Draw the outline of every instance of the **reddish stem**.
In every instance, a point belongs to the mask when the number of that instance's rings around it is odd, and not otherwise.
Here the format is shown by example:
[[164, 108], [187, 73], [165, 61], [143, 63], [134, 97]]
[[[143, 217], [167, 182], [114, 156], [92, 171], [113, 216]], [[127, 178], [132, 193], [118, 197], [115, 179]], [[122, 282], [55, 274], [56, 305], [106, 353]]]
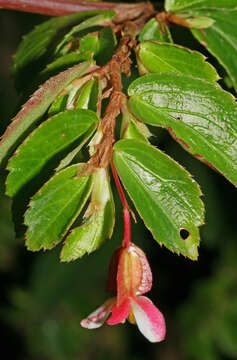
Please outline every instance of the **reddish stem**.
[[41, 14], [45, 15], [58, 16], [66, 15], [78, 12], [86, 11], [91, 10], [104, 10], [109, 9], [115, 11], [117, 15], [113, 20], [113, 22], [118, 23], [135, 19], [145, 13], [151, 14], [155, 13], [151, 3], [147, 2], [135, 3], [136, 4], [128, 3], [97, 2], [88, 2], [77, 0], [0, 0], [0, 8]]
[[57, 16], [70, 14], [72, 13], [90, 10], [94, 10], [113, 9], [117, 6], [113, 3], [106, 3], [86, 2], [74, 0], [0, 0], [0, 6], [6, 9], [22, 11], [47, 15], [53, 15]]
[[122, 188], [117, 172], [113, 164], [113, 162], [111, 166], [111, 167], [116, 186], [123, 206], [124, 230], [124, 234], [123, 241], [122, 243], [123, 247], [127, 247], [130, 245], [131, 241], [131, 223], [129, 207]]
[[124, 207], [123, 209], [124, 227], [124, 235], [122, 243], [123, 247], [128, 247], [130, 245], [131, 241], [131, 224], [130, 213], [129, 209]]

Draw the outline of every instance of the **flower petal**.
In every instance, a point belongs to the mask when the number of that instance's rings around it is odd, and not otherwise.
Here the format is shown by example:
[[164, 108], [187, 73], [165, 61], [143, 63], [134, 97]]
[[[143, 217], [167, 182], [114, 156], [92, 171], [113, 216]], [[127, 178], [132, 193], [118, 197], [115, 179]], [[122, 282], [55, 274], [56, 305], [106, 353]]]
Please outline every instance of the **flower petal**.
[[116, 293], [117, 291], [117, 275], [119, 258], [122, 250], [124, 249], [120, 246], [114, 252], [111, 258], [111, 259], [109, 267], [109, 274], [107, 282], [107, 291]]
[[152, 275], [150, 267], [148, 261], [144, 252], [138, 247], [132, 243], [127, 247], [122, 249], [120, 253], [118, 265], [117, 282], [117, 304], [118, 306], [124, 302], [127, 297], [132, 296], [138, 296], [150, 291], [152, 284]]
[[114, 325], [122, 322], [129, 316], [130, 310], [130, 300], [128, 297], [121, 305], [117, 306], [117, 304], [114, 304], [111, 311], [112, 313], [111, 317], [107, 320], [107, 324], [110, 325]]
[[111, 313], [111, 308], [112, 308], [116, 301], [116, 297], [111, 297], [113, 298], [108, 299], [105, 303], [93, 312], [85, 319], [82, 320], [80, 324], [81, 324], [81, 326], [85, 328], [92, 329], [98, 328], [103, 325], [107, 318], [108, 318], [110, 311]]
[[131, 305], [136, 321], [138, 327], [141, 333], [151, 342], [159, 342], [165, 339], [166, 329], [165, 320], [162, 314], [158, 309], [152, 302], [151, 300], [143, 296], [139, 297], [131, 299]]

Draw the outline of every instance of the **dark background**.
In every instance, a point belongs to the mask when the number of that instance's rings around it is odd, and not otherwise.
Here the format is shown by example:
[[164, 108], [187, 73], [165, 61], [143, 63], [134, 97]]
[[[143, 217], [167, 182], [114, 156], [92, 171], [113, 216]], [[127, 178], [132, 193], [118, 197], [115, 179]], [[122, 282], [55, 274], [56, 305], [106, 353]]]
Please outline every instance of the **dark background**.
[[[199, 260], [195, 262], [173, 254], [156, 243], [140, 221], [137, 225], [133, 225], [133, 241], [143, 248], [147, 255], [153, 271], [154, 283], [153, 288], [149, 296], [165, 315], [167, 323], [167, 336], [165, 342], [158, 344], [150, 344], [142, 337], [137, 328], [127, 323], [113, 327], [106, 326], [94, 331], [85, 330], [80, 327], [80, 320], [91, 312], [107, 298], [105, 287], [109, 258], [123, 236], [120, 228], [116, 227], [115, 235], [97, 252], [71, 264], [60, 264], [58, 257], [59, 249], [37, 254], [28, 252], [25, 248], [23, 238], [16, 239], [10, 212], [11, 200], [4, 196], [4, 172], [1, 176], [0, 221], [0, 326], [1, 352], [7, 354], [8, 359], [26, 360], [30, 359], [51, 360], [115, 360], [119, 359], [136, 360], [148, 359], [171, 360], [220, 360], [237, 359], [237, 278], [236, 209], [237, 197], [235, 188], [222, 177], [189, 155], [162, 130], [152, 129], [158, 136], [152, 142], [172, 156], [189, 170], [201, 185], [206, 211], [206, 223], [202, 228]], [[14, 114], [17, 106], [17, 95], [10, 73], [11, 60], [23, 35], [47, 18], [43, 16], [0, 10], [0, 31], [1, 35], [0, 50], [0, 111], [1, 115], [0, 132], [2, 133]], [[176, 41], [206, 53], [193, 39], [187, 31], [174, 28], [172, 31]], [[121, 223], [121, 209], [117, 208], [117, 225]], [[224, 76], [224, 70], [218, 67], [219, 72]], [[209, 56], [209, 60], [216, 64], [214, 60]]]

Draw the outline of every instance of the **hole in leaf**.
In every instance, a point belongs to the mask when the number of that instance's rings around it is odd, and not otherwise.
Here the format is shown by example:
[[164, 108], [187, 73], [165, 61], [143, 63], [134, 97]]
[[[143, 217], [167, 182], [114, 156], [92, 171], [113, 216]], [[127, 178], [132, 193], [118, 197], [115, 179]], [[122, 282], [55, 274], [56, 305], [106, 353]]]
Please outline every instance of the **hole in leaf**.
[[183, 240], [186, 240], [189, 236], [190, 234], [188, 230], [184, 229], [180, 229], [180, 235]]
[[181, 115], [180, 115], [176, 116], [177, 121], [178, 120], [181, 120], [182, 119]]

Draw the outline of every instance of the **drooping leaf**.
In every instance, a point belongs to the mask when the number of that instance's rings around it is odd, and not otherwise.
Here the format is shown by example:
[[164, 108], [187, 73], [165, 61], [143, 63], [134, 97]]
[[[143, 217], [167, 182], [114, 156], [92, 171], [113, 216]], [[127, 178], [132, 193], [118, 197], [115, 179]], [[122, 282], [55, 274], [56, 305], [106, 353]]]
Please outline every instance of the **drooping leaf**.
[[141, 42], [147, 40], [156, 40], [162, 42], [168, 42], [172, 43], [173, 41], [171, 35], [171, 34], [167, 25], [163, 23], [160, 23], [158, 19], [156, 18], [151, 18], [146, 24], [142, 30], [139, 35], [139, 41]]
[[224, 9], [228, 9], [228, 8], [232, 9], [236, 7], [237, 5], [235, 0], [186, 0], [165, 0], [165, 7], [166, 11], [171, 12], [184, 12], [192, 10], [201, 9], [219, 8]]
[[220, 79], [216, 71], [212, 65], [205, 61], [205, 57], [197, 51], [192, 51], [187, 48], [178, 45], [165, 43], [160, 43], [153, 41], [147, 41], [142, 43], [141, 43], [138, 49], [138, 54], [139, 60], [142, 64], [144, 69], [146, 69], [146, 73], [150, 72], [179, 73], [193, 76], [198, 78], [203, 79], [210, 81], [216, 81]]
[[102, 10], [96, 13], [98, 14], [94, 16], [86, 19], [77, 25], [75, 26], [65, 35], [63, 39], [58, 45], [55, 51], [55, 55], [63, 55], [67, 53], [70, 49], [69, 43], [72, 42], [74, 37], [78, 37], [78, 34], [84, 30], [88, 29], [88, 31], [94, 27], [99, 26], [105, 26], [105, 24], [108, 24], [111, 19], [115, 16], [115, 12], [111, 10]]
[[[49, 50], [54, 48], [57, 43], [57, 35], [60, 33], [62, 36], [62, 30], [67, 29], [67, 27], [83, 21], [91, 17], [101, 14], [101, 11], [88, 11], [79, 13], [61, 17], [56, 17], [49, 20], [36, 27], [32, 32], [27, 35], [21, 43], [14, 58], [12, 70], [15, 77], [24, 80], [24, 84], [26, 79], [29, 78], [32, 71], [31, 67], [35, 62], [40, 63], [41, 68], [49, 58]], [[21, 81], [19, 81], [19, 87], [23, 86], [22, 85]], [[23, 75], [25, 75], [25, 71], [27, 71], [27, 78]], [[111, 10], [109, 13], [113, 16]], [[35, 73], [33, 71], [32, 75]]]
[[9, 155], [19, 143], [25, 135], [28, 129], [41, 118], [51, 104], [63, 90], [66, 87], [75, 79], [84, 75], [89, 70], [91, 65], [90, 62], [84, 62], [65, 71], [50, 79], [38, 89], [26, 103], [21, 110], [15, 117], [2, 137], [0, 144], [0, 165], [6, 158]]
[[[214, 10], [209, 10], [202, 13], [214, 20], [213, 25], [203, 30], [193, 29], [192, 32], [195, 37], [202, 45], [206, 47], [209, 52], [215, 56], [223, 67], [225, 68], [231, 79], [236, 91], [237, 91], [237, 9], [232, 11]], [[235, 0], [235, 5], [237, 8], [237, 3]]]
[[90, 194], [92, 186], [92, 177], [76, 177], [79, 169], [79, 164], [67, 168], [59, 172], [46, 183], [33, 197], [29, 205], [29, 208], [25, 215], [25, 223], [28, 227], [26, 234], [26, 245], [29, 250], [36, 251], [43, 249], [50, 249], [60, 242], [80, 212]]
[[8, 195], [13, 196], [29, 181], [43, 169], [48, 162], [65, 149], [74, 144], [78, 146], [79, 144], [84, 143], [87, 138], [93, 133], [98, 123], [98, 118], [94, 112], [87, 110], [69, 110], [54, 116], [43, 123], [28, 137], [24, 143], [19, 146], [15, 154], [9, 161], [7, 168], [10, 172], [7, 178], [6, 186]]
[[182, 75], [170, 74], [150, 74], [135, 80], [131, 85], [129, 89], [129, 94], [131, 97], [129, 102], [131, 110], [137, 118], [146, 123], [167, 128], [171, 134], [182, 146], [196, 157], [220, 172], [237, 187], [237, 111], [234, 97], [230, 94], [222, 90], [219, 86], [209, 82]]
[[99, 169], [94, 175], [93, 187], [90, 204], [86, 212], [86, 216], [83, 225], [72, 230], [66, 239], [64, 247], [62, 248], [61, 257], [60, 255], [61, 261], [70, 261], [75, 260], [87, 253], [89, 254], [99, 248], [106, 239], [111, 237], [112, 235], [114, 223], [114, 205], [107, 173], [105, 169]]
[[198, 226], [203, 225], [203, 217], [204, 209], [200, 197], [201, 193], [198, 185], [191, 177], [189, 173], [173, 160], [163, 153], [150, 145], [134, 140], [119, 140], [114, 147], [114, 158], [115, 166], [124, 185], [134, 203], [137, 210], [143, 219], [146, 226], [148, 227], [159, 244], [164, 245], [170, 250], [178, 254], [181, 254], [192, 259], [197, 259], [198, 253], [197, 249], [199, 244], [199, 233]]

